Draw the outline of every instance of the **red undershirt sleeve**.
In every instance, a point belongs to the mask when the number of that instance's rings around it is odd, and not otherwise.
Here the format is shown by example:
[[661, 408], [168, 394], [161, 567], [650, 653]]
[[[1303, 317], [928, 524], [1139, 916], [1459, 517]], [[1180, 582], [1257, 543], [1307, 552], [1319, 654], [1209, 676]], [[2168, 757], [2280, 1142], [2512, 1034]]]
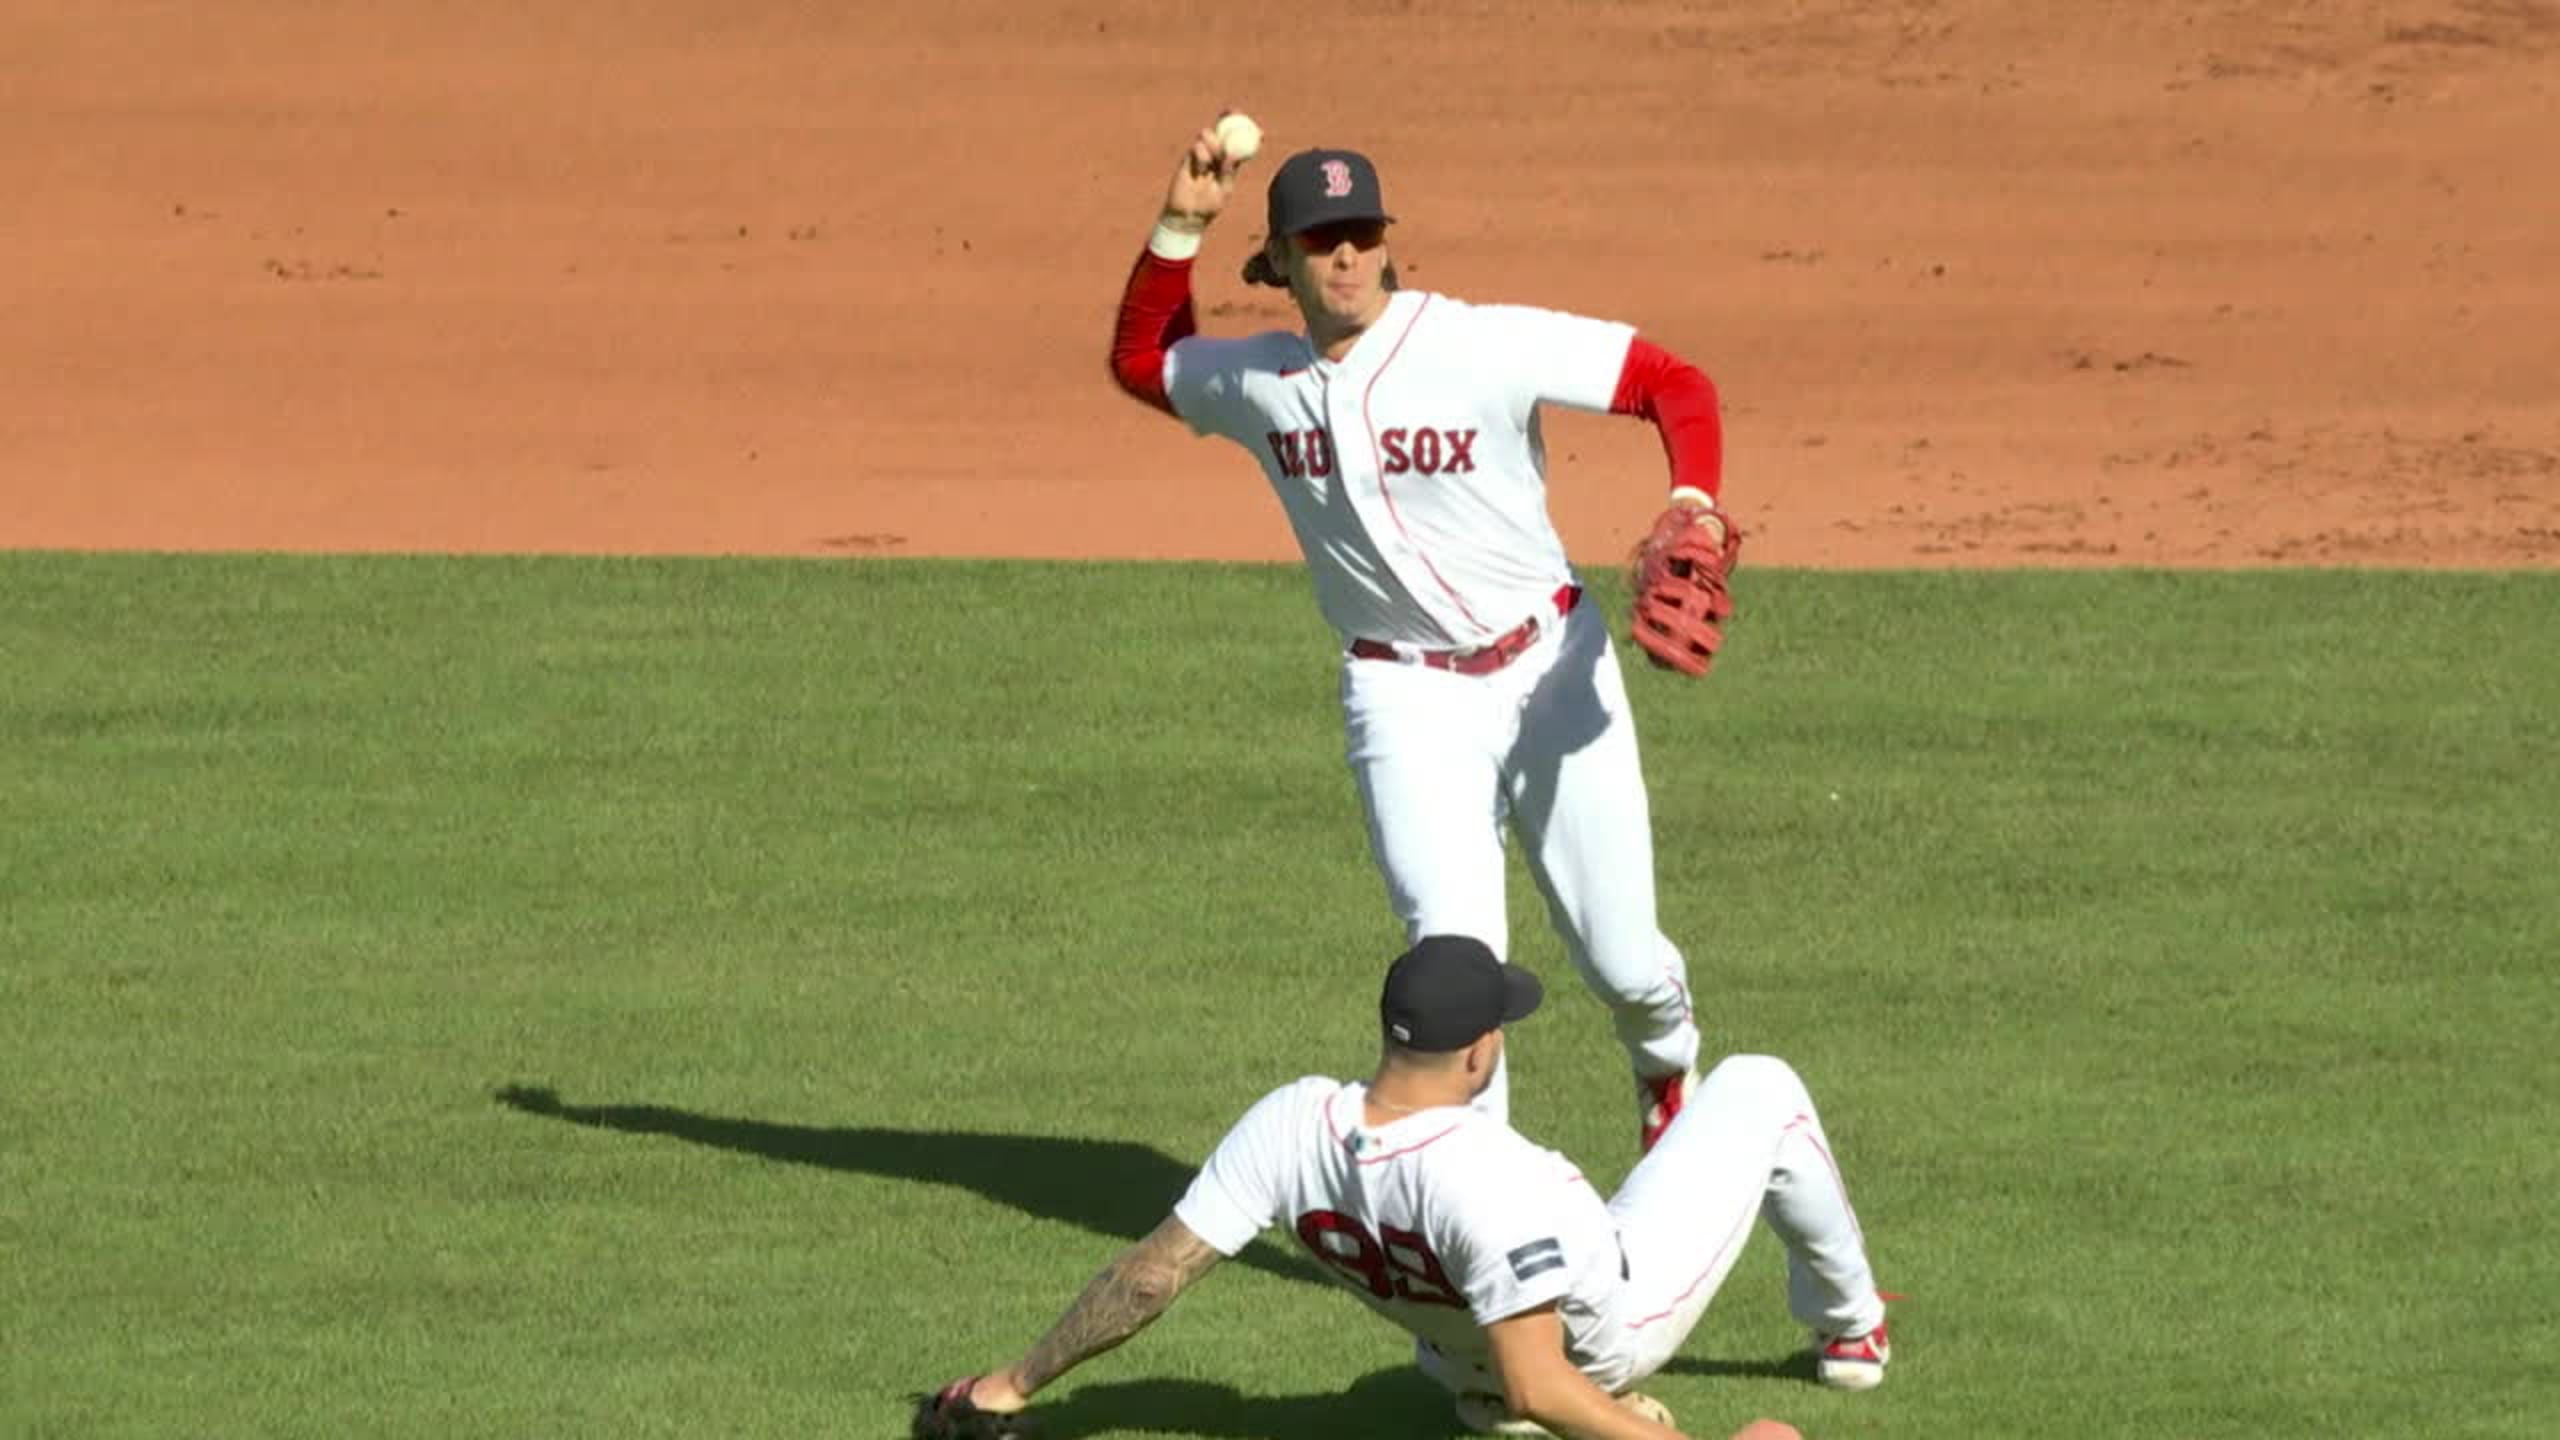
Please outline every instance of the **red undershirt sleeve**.
[[1191, 288], [1192, 259], [1171, 260], [1143, 250], [1127, 281], [1119, 307], [1110, 357], [1111, 370], [1118, 385], [1133, 397], [1170, 414], [1177, 414], [1166, 389], [1164, 375], [1166, 351], [1176, 342], [1197, 332]]
[[1721, 497], [1722, 435], [1718, 396], [1712, 381], [1702, 370], [1639, 336], [1632, 338], [1610, 409], [1611, 413], [1639, 417], [1652, 421], [1659, 431], [1670, 466], [1670, 488], [1693, 488], [1713, 498]]

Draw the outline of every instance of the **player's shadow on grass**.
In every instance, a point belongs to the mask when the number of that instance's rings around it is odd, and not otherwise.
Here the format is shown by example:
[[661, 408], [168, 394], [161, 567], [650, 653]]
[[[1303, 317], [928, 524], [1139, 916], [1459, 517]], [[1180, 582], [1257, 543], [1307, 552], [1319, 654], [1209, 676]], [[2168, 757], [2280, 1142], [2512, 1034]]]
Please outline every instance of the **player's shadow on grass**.
[[[1076, 1387], [1063, 1401], [1035, 1403], [1042, 1440], [1076, 1440], [1114, 1434], [1189, 1434], [1227, 1440], [1418, 1440], [1469, 1435], [1457, 1422], [1449, 1393], [1410, 1366], [1378, 1370], [1342, 1390], [1291, 1396], [1246, 1396], [1231, 1385], [1197, 1381], [1154, 1379]], [[1809, 1356], [1801, 1367], [1763, 1362], [1675, 1361], [1666, 1370], [1684, 1374], [1813, 1377]], [[1724, 1434], [1729, 1425], [1698, 1425], [1691, 1434]]]
[[1659, 1373], [1720, 1378], [1743, 1377], [1800, 1381], [1809, 1385], [1819, 1385], [1815, 1359], [1810, 1348], [1777, 1360], [1753, 1360], [1734, 1358], [1718, 1358], [1680, 1354], [1666, 1362]]
[[1198, 1381], [1156, 1379], [1086, 1385], [1072, 1390], [1063, 1401], [1035, 1403], [1042, 1440], [1071, 1440], [1120, 1434], [1187, 1434], [1229, 1440], [1368, 1440], [1416, 1440], [1467, 1434], [1456, 1422], [1449, 1394], [1409, 1365], [1371, 1373], [1344, 1389], [1291, 1396], [1248, 1396], [1229, 1385]]
[[[672, 1137], [703, 1145], [826, 1169], [959, 1186], [1021, 1211], [1126, 1241], [1141, 1238], [1162, 1222], [1191, 1179], [1192, 1168], [1152, 1148], [1129, 1142], [1021, 1135], [913, 1131], [863, 1127], [812, 1127], [715, 1116], [655, 1105], [569, 1105], [549, 1088], [508, 1085], [494, 1092], [497, 1102], [520, 1112], [594, 1128]], [[1258, 1240], [1234, 1261], [1294, 1281], [1325, 1285], [1305, 1264]]]

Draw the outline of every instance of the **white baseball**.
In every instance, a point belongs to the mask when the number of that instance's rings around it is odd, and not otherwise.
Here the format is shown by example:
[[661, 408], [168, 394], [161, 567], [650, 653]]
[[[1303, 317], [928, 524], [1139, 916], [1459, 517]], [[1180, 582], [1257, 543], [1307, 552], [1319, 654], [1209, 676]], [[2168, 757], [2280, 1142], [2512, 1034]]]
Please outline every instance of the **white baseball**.
[[1229, 113], [1217, 121], [1214, 130], [1222, 155], [1231, 162], [1240, 163], [1250, 159], [1258, 152], [1262, 141], [1262, 128], [1252, 119], [1243, 113]]

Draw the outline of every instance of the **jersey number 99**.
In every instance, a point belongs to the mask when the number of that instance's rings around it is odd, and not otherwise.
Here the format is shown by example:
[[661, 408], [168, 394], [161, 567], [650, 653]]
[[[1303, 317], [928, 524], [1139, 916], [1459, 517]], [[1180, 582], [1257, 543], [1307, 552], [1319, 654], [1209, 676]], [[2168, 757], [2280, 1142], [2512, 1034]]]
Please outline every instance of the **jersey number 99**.
[[1418, 1233], [1383, 1225], [1375, 1237], [1357, 1218], [1332, 1210], [1313, 1210], [1298, 1217], [1295, 1233], [1308, 1250], [1341, 1278], [1380, 1299], [1465, 1308], [1437, 1257]]

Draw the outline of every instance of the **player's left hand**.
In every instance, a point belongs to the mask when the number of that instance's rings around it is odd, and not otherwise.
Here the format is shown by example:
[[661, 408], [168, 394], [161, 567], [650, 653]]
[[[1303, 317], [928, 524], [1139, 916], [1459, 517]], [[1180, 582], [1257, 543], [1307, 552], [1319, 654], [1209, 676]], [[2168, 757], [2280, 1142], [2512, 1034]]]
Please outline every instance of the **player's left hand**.
[[1022, 1408], [1028, 1403], [1011, 1382], [998, 1375], [958, 1379], [937, 1391], [919, 1397], [911, 1424], [911, 1440], [1029, 1440], [1037, 1435], [1037, 1428]]
[[1673, 502], [1656, 519], [1632, 558], [1633, 612], [1630, 635], [1655, 666], [1698, 677], [1706, 673], [1723, 641], [1723, 625], [1734, 613], [1728, 578], [1737, 564], [1743, 536], [1738, 526], [1710, 506], [1682, 500]]

